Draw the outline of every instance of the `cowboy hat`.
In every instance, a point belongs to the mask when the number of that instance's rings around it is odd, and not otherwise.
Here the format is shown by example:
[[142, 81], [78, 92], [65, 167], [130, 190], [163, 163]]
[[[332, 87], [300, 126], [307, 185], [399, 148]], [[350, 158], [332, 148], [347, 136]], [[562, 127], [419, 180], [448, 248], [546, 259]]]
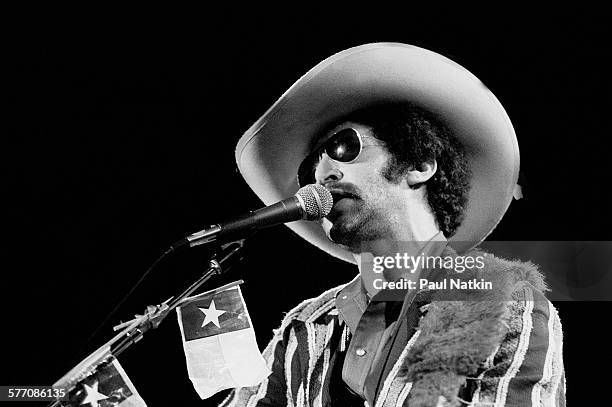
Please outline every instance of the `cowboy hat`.
[[[397, 43], [374, 43], [359, 46], [342, 51], [321, 62], [299, 79], [243, 134], [236, 147], [236, 159], [239, 170], [248, 184], [264, 203], [268, 205], [292, 195], [299, 189], [296, 176], [300, 164], [307, 155], [315, 139], [332, 123], [350, 113], [366, 106], [383, 102], [409, 101], [421, 106], [440, 117], [464, 146], [471, 171], [470, 188], [465, 217], [448, 243], [460, 254], [481, 242], [496, 226], [509, 206], [515, 190], [519, 169], [519, 151], [514, 129], [503, 107], [494, 95], [469, 71], [444, 56], [415, 46]], [[315, 222], [298, 221], [287, 224], [297, 234], [319, 248], [340, 259], [354, 263], [354, 258], [348, 250], [328, 240], [321, 226]]]

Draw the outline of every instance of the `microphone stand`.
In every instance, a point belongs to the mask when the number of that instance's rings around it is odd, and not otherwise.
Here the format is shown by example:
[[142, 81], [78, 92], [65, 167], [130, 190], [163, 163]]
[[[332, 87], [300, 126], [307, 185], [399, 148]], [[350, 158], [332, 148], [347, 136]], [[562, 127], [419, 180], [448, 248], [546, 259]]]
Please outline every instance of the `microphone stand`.
[[[145, 333], [152, 328], [157, 328], [169, 313], [178, 307], [183, 300], [192, 294], [207, 281], [214, 276], [225, 273], [236, 263], [242, 259], [242, 249], [244, 245], [244, 239], [222, 245], [220, 249], [209, 262], [208, 267], [200, 277], [175, 298], [172, 297], [161, 304], [156, 306], [149, 306], [143, 315], [137, 315], [135, 319], [121, 324], [113, 328], [117, 330], [124, 329], [121, 333], [114, 337], [111, 341], [89, 356], [61, 379], [53, 385], [53, 387], [66, 389], [66, 396], [83, 380], [96, 372], [97, 368], [112, 357], [117, 356], [142, 339]], [[62, 405], [60, 400], [56, 400], [48, 405], [54, 407]], [[218, 290], [229, 288], [239, 282], [220, 287]], [[110, 351], [103, 348], [110, 347]]]
[[237, 256], [240, 252], [244, 245], [244, 240], [228, 243], [222, 246], [221, 251], [210, 260], [208, 269], [199, 278], [168, 304], [163, 303], [139, 325], [126, 334], [126, 337], [113, 348], [110, 352], [115, 356], [117, 356], [131, 346], [141, 340], [145, 332], [152, 328], [157, 328], [164, 318], [181, 303], [183, 299], [188, 297], [213, 276], [222, 274], [230, 269], [234, 262], [242, 259], [242, 257]]

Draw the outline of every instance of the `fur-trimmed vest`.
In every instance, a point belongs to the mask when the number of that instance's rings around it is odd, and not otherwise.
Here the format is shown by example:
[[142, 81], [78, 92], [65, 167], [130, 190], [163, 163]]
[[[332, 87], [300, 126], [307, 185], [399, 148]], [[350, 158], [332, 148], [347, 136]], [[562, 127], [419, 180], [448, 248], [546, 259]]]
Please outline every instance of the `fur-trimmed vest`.
[[[444, 298], [434, 292], [424, 307], [415, 299], [410, 306], [419, 307], [421, 318], [384, 379], [375, 399], [364, 402], [375, 407], [398, 406], [552, 406], [565, 405], [565, 382], [563, 366], [561, 325], [556, 310], [542, 293], [546, 288], [541, 275], [533, 264], [505, 260], [480, 252], [472, 252], [472, 256], [485, 255], [485, 267], [470, 275], [466, 272], [462, 278], [482, 278], [492, 282], [493, 290], [470, 290], [463, 292], [463, 297]], [[305, 301], [288, 313], [263, 354], [273, 373], [258, 386], [234, 390], [222, 405], [227, 406], [331, 406], [333, 401], [330, 397], [331, 369], [335, 353], [345, 351], [350, 334], [345, 324], [339, 321], [334, 297], [344, 285], [327, 291], [318, 297]]]

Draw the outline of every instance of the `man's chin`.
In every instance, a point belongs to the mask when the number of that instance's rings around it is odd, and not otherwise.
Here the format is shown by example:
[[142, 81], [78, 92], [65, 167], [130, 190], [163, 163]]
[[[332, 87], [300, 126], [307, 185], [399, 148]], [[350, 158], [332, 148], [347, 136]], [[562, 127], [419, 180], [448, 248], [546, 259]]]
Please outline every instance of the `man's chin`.
[[328, 238], [333, 242], [353, 252], [359, 252], [363, 242], [375, 241], [383, 236], [388, 236], [390, 227], [383, 227], [387, 224], [381, 221], [376, 222], [373, 217], [364, 216], [364, 213], [356, 213], [351, 211], [344, 213], [340, 216], [334, 217], [333, 222], [328, 219], [324, 219], [324, 229]]
[[329, 239], [333, 242], [346, 248], [350, 250], [355, 244], [359, 244], [355, 240], [355, 228], [343, 221], [342, 216], [333, 222], [330, 227], [326, 232]]

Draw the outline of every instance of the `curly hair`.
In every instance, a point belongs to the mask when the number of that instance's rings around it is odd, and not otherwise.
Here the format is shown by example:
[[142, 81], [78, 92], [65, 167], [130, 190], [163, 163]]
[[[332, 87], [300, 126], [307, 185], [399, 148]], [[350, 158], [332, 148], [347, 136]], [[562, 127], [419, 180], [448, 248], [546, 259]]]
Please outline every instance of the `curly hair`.
[[[370, 106], [352, 113], [342, 120], [357, 122], [372, 128], [375, 137], [383, 142], [391, 157], [382, 175], [391, 182], [399, 183], [408, 170], [415, 168], [422, 168], [422, 163], [437, 161], [437, 171], [425, 184], [428, 203], [434, 214], [438, 226], [447, 238], [452, 236], [463, 219], [469, 188], [470, 171], [463, 147], [455, 138], [449, 129], [431, 113], [412, 103], [404, 102], [400, 103], [388, 103]], [[418, 188], [424, 185], [420, 184], [411, 187]]]

